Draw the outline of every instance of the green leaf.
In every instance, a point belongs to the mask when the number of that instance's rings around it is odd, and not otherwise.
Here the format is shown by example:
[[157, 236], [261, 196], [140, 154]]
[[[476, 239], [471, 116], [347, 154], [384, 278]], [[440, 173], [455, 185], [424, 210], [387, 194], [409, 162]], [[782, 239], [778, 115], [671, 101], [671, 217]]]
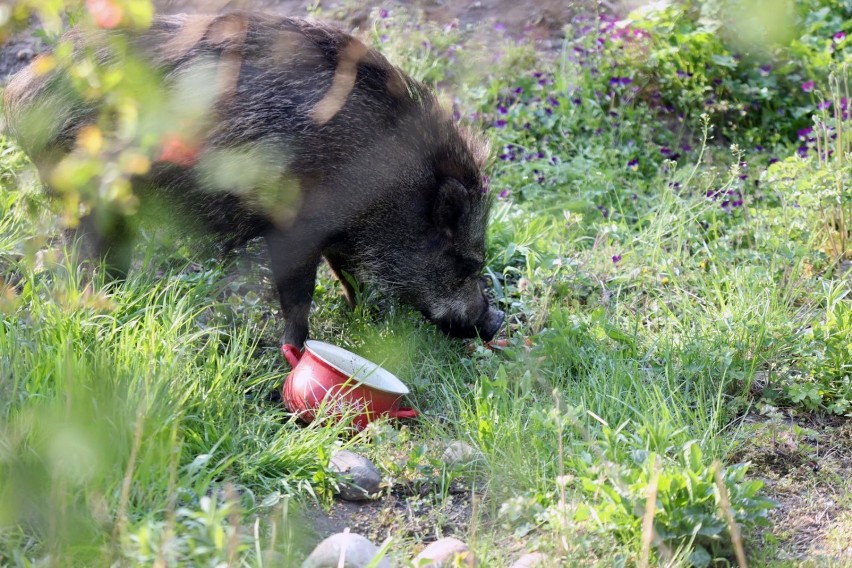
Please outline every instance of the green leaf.
[[689, 557], [689, 563], [698, 568], [706, 568], [712, 561], [712, 557], [702, 545], [697, 545]]

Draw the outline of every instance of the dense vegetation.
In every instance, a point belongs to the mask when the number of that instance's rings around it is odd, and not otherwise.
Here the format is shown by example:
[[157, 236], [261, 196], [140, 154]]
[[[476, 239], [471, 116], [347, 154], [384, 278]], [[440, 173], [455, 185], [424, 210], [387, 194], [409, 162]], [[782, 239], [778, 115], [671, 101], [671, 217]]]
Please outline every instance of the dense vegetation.
[[[359, 308], [348, 312], [331, 275], [323, 272], [315, 294], [314, 334], [382, 362], [409, 384], [423, 419], [401, 429], [383, 423], [352, 439], [340, 436], [345, 424], [298, 425], [273, 398], [287, 371], [276, 345], [280, 325], [266, 287], [267, 269], [235, 255], [223, 259], [163, 229], [149, 231], [129, 280], [119, 287], [105, 287], [99, 275], [66, 263], [56, 240], [60, 218], [73, 219], [81, 200], [100, 198], [131, 210], [135, 203], [125, 180], [146, 165], [145, 148], [89, 130], [63, 171], [62, 203], [47, 204], [32, 167], [10, 138], [0, 142], [0, 564], [296, 564], [306, 551], [301, 510], [330, 503], [335, 483], [327, 468], [332, 451], [343, 444], [373, 457], [388, 480], [388, 492], [420, 494], [436, 511], [453, 504], [451, 485], [461, 480], [473, 487], [478, 504], [462, 533], [487, 565], [504, 566], [518, 550], [542, 550], [570, 565], [711, 565], [735, 559], [736, 525], [752, 562], [769, 563], [780, 546], [766, 535], [773, 504], [747, 466], [732, 459], [748, 441], [740, 432], [743, 416], [761, 417], [771, 429], [781, 416], [852, 415], [852, 304], [848, 298], [852, 212], [847, 33], [852, 33], [852, 3], [845, 0], [805, 0], [763, 19], [768, 2], [693, 0], [652, 5], [623, 17], [592, 9], [572, 21], [559, 52], [542, 52], [495, 29], [438, 28], [400, 10], [376, 10], [371, 34], [376, 45], [415, 76], [440, 88], [461, 118], [486, 130], [494, 148], [488, 183], [495, 196], [486, 270], [495, 298], [508, 313], [508, 348], [495, 350], [446, 338], [405, 307], [364, 288]], [[132, 110], [144, 93], [145, 76], [131, 61], [124, 70], [87, 68], [76, 75], [88, 96], [102, 97], [135, 138]], [[123, 7], [118, 23], [146, 25], [148, 2], [88, 2], [71, 19], [104, 18], [104, 7]], [[448, 465], [440, 457], [450, 440], [462, 440], [478, 451], [473, 463]], [[400, 560], [430, 535], [398, 529], [391, 555]], [[68, 57], [60, 44], [50, 66]], [[840, 507], [852, 508], [847, 484]]]

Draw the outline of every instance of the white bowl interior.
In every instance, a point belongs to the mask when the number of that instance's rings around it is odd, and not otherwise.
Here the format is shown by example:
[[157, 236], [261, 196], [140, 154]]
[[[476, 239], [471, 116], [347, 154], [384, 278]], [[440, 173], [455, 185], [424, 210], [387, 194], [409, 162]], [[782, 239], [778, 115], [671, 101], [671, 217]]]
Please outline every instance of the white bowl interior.
[[381, 391], [403, 395], [408, 394], [409, 390], [403, 382], [390, 372], [370, 361], [360, 356], [340, 347], [320, 341], [310, 340], [305, 342], [306, 348], [334, 368], [356, 381]]

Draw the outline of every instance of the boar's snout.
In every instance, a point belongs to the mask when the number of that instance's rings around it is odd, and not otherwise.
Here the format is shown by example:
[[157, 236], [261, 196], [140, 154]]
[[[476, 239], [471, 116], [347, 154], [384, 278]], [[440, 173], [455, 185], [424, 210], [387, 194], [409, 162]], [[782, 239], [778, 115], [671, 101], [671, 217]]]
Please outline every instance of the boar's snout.
[[486, 303], [485, 308], [478, 319], [471, 321], [465, 321], [454, 317], [430, 318], [443, 332], [453, 337], [460, 338], [473, 338], [478, 337], [485, 341], [489, 341], [495, 336], [502, 326], [505, 318], [504, 312]]
[[485, 341], [490, 341], [495, 336], [502, 326], [505, 318], [504, 312], [492, 306], [489, 306], [482, 325], [477, 327], [479, 336]]
[[462, 338], [473, 338], [478, 336], [484, 341], [490, 341], [495, 336], [502, 326], [505, 318], [504, 312], [490, 305], [479, 321], [473, 325], [460, 322], [452, 319], [444, 320], [438, 320], [435, 322], [442, 331], [453, 337]]

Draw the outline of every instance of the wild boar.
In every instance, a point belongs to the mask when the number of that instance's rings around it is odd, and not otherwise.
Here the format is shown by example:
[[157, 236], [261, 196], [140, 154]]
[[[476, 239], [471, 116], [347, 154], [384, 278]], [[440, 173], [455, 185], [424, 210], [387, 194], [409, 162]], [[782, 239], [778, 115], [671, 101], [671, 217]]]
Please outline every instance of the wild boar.
[[[164, 104], [141, 106], [139, 123], [159, 135], [149, 170], [132, 178], [134, 191], [144, 200], [146, 196], [166, 197], [187, 221], [200, 225], [231, 246], [256, 238], [265, 239], [284, 320], [283, 343], [301, 348], [309, 332], [308, 320], [318, 266], [323, 256], [339, 279], [350, 304], [355, 298], [346, 274], [389, 290], [452, 336], [491, 339], [502, 325], [504, 313], [489, 304], [480, 284], [490, 199], [483, 187], [481, 169], [486, 158], [486, 145], [457, 125], [432, 92], [352, 35], [320, 22], [246, 12], [213, 16], [183, 15], [155, 18], [151, 27], [143, 31], [70, 30], [77, 56], [92, 52], [101, 65], [120, 64], [110, 39], [122, 36], [129, 54], [153, 69]], [[82, 129], [98, 120], [100, 105], [75, 91], [65, 68], [39, 74], [36, 61], [13, 77], [4, 94], [7, 125], [38, 168], [49, 189], [56, 165], [77, 147]], [[127, 269], [132, 232], [126, 216], [97, 206], [81, 220], [78, 233], [120, 275]]]

